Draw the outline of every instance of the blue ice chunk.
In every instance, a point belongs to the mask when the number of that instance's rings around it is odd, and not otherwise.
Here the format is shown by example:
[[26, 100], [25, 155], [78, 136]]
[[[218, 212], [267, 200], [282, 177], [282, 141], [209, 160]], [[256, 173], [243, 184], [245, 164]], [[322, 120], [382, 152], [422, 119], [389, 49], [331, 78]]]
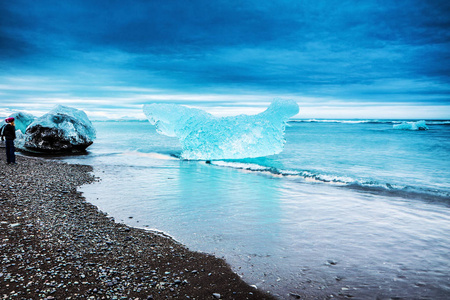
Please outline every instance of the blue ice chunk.
[[15, 120], [15, 125], [16, 131], [20, 129], [21, 133], [25, 133], [27, 127], [37, 118], [31, 114], [23, 112], [18, 112], [9, 116], [9, 117], [13, 117]]
[[284, 134], [286, 123], [290, 117], [296, 115], [299, 111], [298, 104], [291, 100], [276, 100], [263, 112], [256, 115], [241, 115], [230, 117], [216, 117], [202, 110], [173, 104], [152, 104], [144, 105], [144, 113], [152, 124], [157, 126], [157, 131], [161, 134], [178, 138], [182, 147], [182, 158], [193, 160], [236, 159], [267, 156], [280, 153], [283, 149], [285, 143]]
[[402, 122], [401, 124], [397, 124], [393, 125], [393, 128], [397, 130], [410, 130], [414, 131], [419, 130], [427, 130], [429, 129], [424, 120], [420, 120], [422, 121], [412, 122]]
[[66, 152], [83, 151], [91, 144], [96, 137], [96, 132], [92, 124], [84, 111], [69, 107], [58, 105], [48, 113], [37, 119], [28, 126], [24, 136], [25, 140], [24, 146], [27, 150], [41, 152]]

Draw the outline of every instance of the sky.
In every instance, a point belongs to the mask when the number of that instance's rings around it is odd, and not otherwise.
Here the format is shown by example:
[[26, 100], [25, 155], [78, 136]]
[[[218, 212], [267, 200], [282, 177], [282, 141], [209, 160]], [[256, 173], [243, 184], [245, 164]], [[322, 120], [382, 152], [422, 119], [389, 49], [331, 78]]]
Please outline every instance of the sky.
[[274, 98], [291, 99], [299, 104], [300, 112], [295, 118], [347, 118], [450, 119], [450, 0], [351, 1], [289, 0], [270, 1], [138, 0], [130, 1], [108, 0], [15, 0], [0, 2], [0, 117], [20, 110], [40, 116], [59, 104], [84, 110], [91, 119], [130, 117], [144, 118], [142, 106], [149, 103], [175, 103], [203, 109], [218, 116], [260, 113]]

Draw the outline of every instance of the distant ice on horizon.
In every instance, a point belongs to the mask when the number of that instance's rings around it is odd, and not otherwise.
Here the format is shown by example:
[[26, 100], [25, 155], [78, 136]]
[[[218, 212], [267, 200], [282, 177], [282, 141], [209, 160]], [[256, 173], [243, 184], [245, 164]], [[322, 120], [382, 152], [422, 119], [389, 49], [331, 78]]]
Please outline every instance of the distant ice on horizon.
[[284, 100], [278, 99], [271, 103], [267, 110], [257, 115], [241, 115], [229, 117], [216, 117], [202, 110], [173, 104], [150, 104], [144, 105], [144, 112], [151, 124], [156, 125], [158, 133], [169, 136], [178, 138], [183, 150], [181, 155], [183, 159], [198, 160], [237, 159], [267, 156], [280, 153], [283, 149], [285, 144], [284, 133], [287, 120], [299, 112], [298, 104], [291, 100]]
[[393, 128], [397, 130], [410, 130], [414, 131], [421, 130], [427, 130], [429, 129], [424, 120], [420, 120], [422, 121], [412, 122], [403, 122], [400, 124], [393, 125]]

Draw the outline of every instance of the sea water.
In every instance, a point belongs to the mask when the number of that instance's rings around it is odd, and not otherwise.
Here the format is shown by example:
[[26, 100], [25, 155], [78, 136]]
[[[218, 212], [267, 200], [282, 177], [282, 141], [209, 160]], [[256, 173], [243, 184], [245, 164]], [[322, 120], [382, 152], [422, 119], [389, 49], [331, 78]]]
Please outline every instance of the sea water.
[[93, 122], [97, 132], [97, 139], [86, 155], [66, 158], [69, 162], [91, 164], [101, 181], [81, 188], [88, 200], [120, 222], [133, 226], [163, 231], [193, 250], [210, 253], [224, 258], [244, 280], [260, 289], [286, 299], [297, 293], [312, 298], [327, 298], [386, 299], [393, 298], [420, 299], [448, 299], [450, 295], [450, 121], [427, 121], [428, 131], [401, 131], [392, 129], [398, 121], [384, 120], [293, 120], [286, 129], [286, 144], [283, 153], [262, 158], [220, 161], [191, 161], [179, 159], [181, 149], [177, 139], [161, 136], [149, 122]]

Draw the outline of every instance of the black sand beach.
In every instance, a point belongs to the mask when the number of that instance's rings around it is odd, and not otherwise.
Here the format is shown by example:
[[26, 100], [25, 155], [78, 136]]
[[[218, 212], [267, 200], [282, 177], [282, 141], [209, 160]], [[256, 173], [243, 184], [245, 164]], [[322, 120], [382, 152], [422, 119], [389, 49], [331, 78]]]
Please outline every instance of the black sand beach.
[[243, 282], [224, 261], [207, 254], [190, 251], [172, 239], [157, 233], [129, 227], [117, 223], [84, 199], [81, 193], [77, 192], [77, 186], [95, 181], [91, 166], [73, 165], [43, 159], [18, 156], [16, 165], [7, 165], [3, 150], [0, 155], [0, 257], [1, 261], [0, 280], [0, 298], [7, 299], [275, 299], [270, 295], [263, 293]]

